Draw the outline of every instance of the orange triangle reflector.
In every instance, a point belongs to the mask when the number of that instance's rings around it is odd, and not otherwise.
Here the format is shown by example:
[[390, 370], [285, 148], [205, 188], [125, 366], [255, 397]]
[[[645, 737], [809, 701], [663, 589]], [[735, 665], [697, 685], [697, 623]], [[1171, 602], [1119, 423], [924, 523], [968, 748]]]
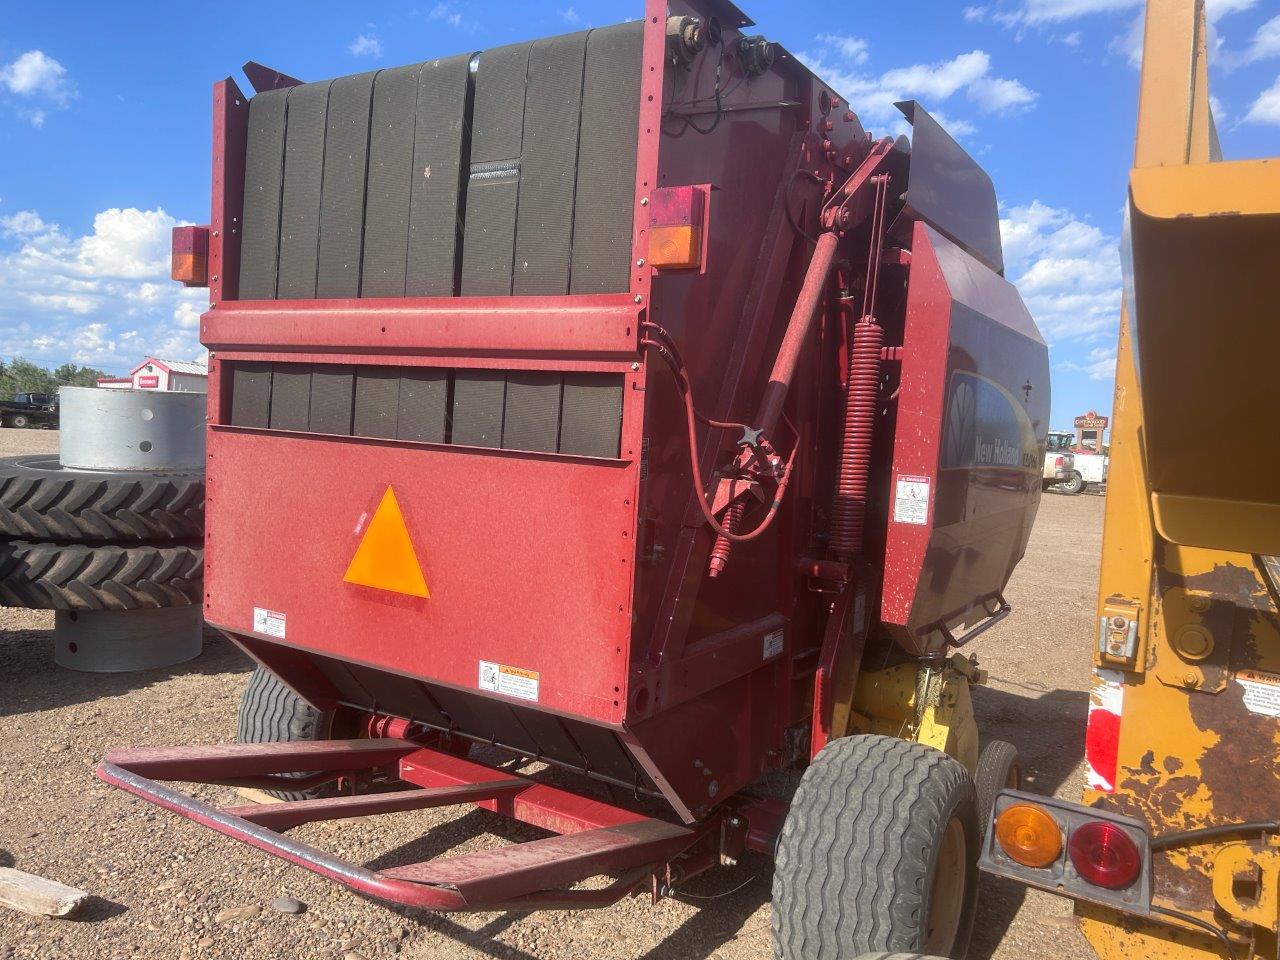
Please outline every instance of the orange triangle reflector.
[[429, 592], [399, 505], [392, 488], [388, 486], [343, 577], [345, 582], [422, 598], [429, 598]]

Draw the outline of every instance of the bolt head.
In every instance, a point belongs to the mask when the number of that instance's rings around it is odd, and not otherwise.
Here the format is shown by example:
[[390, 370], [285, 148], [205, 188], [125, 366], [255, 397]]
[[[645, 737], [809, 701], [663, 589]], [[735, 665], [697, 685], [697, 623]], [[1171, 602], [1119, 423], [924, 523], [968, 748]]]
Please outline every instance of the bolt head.
[[632, 372], [640, 370], [640, 366], [639, 362], [634, 362], [631, 364], [631, 368]]
[[640, 202], [641, 206], [647, 206], [649, 203], [649, 199], [646, 197], [641, 197]]
[[643, 297], [637, 293], [634, 298], [634, 302], [637, 304], [641, 304], [643, 301]]
[[641, 258], [636, 261], [636, 267], [643, 267], [646, 263], [645, 259]]

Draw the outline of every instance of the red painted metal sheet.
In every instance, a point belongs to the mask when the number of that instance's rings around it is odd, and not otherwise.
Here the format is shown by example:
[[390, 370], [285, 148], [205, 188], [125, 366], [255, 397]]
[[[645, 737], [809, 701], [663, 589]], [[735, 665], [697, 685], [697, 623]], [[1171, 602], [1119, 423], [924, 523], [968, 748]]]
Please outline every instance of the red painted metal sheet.
[[402, 740], [380, 739], [376, 740], [349, 740], [169, 747], [150, 747], [111, 751], [105, 758], [105, 762], [127, 768], [140, 776], [154, 779], [205, 782], [270, 774], [315, 771], [347, 771], [371, 768], [394, 762], [421, 749], [418, 745]]
[[[533, 672], [537, 678], [511, 699], [605, 723], [620, 723], [626, 678], [637, 464], [475, 449], [336, 438], [213, 430], [208, 437], [206, 567], [206, 619], [228, 630], [389, 670], [501, 699], [504, 694], [479, 691], [481, 661]], [[362, 538], [365, 524], [389, 487], [395, 491], [430, 597], [417, 598], [344, 582], [344, 574]], [[255, 610], [276, 611], [285, 617], [274, 635], [255, 632]]]
[[222, 808], [222, 812], [278, 831], [312, 822], [449, 806], [497, 797], [529, 788], [528, 780], [506, 779], [449, 787], [427, 788], [350, 796], [330, 797], [273, 804], [254, 804]]
[[[924, 223], [915, 225], [889, 507], [882, 618], [902, 644], [914, 652], [938, 651], [945, 643], [938, 624], [974, 623], [988, 615], [981, 602], [1001, 592], [1025, 548], [1040, 495], [1040, 453], [1049, 421], [1049, 370], [1044, 344], [1014, 287]], [[913, 507], [907, 492], [923, 496]]]
[[586, 295], [567, 298], [527, 297], [422, 298], [286, 301], [244, 301], [221, 303], [201, 319], [201, 341], [212, 350], [235, 348], [395, 351], [444, 355], [459, 353], [590, 356], [636, 358], [639, 307], [626, 295]]
[[384, 876], [455, 889], [469, 901], [497, 901], [574, 883], [595, 875], [668, 860], [697, 841], [699, 832], [648, 818], [642, 821], [509, 845], [496, 850], [482, 850], [448, 858], [384, 870]]
[[244, 168], [248, 121], [248, 100], [231, 78], [216, 83], [213, 90], [212, 170], [212, 195], [208, 270], [210, 302], [215, 304], [225, 299], [233, 299], [237, 296], [244, 182]]

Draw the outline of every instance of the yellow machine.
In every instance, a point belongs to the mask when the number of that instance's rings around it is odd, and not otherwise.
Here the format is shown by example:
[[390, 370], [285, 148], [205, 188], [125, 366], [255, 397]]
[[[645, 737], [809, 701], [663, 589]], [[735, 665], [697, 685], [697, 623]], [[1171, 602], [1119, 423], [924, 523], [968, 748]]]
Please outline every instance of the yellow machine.
[[[1149, 0], [1135, 154], [1128, 194], [1125, 303], [1122, 311], [1087, 750], [1090, 783], [1082, 805], [1060, 804], [1006, 791], [997, 801], [983, 868], [1075, 899], [1084, 931], [1103, 960], [1142, 956], [1276, 958], [1280, 902], [1280, 477], [1277, 364], [1280, 359], [1280, 159], [1223, 162], [1209, 106], [1204, 0]], [[1083, 882], [1089, 856], [1126, 868], [1133, 884], [1108, 888]], [[1095, 827], [1092, 847], [1075, 842], [1082, 825], [1098, 814], [1113, 817], [1108, 850]]]

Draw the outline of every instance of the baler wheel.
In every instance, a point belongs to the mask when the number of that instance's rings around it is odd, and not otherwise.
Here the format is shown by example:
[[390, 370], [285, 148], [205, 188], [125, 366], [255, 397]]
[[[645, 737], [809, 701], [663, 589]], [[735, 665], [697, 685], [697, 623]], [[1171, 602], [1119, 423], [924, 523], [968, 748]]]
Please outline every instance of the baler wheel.
[[965, 767], [939, 750], [891, 737], [867, 735], [837, 739], [824, 748], [802, 777], [778, 841], [773, 887], [772, 932], [775, 956], [782, 960], [849, 960], [874, 951], [899, 951], [961, 958], [968, 947], [978, 888], [979, 831], [975, 787]]
[[203, 546], [198, 542], [175, 541], [158, 544], [73, 544], [0, 540], [0, 606], [79, 611], [155, 609], [201, 603], [203, 586]]
[[[321, 711], [299, 697], [270, 671], [258, 665], [251, 676], [242, 696], [237, 719], [237, 742], [244, 743], [301, 742], [329, 739], [335, 714], [331, 711]], [[289, 801], [311, 799], [332, 795], [336, 792], [333, 783], [317, 787], [294, 791], [267, 790], [269, 794], [279, 799]], [[280, 774], [280, 777], [292, 779], [306, 777], [308, 773]]]
[[986, 744], [979, 757], [974, 774], [980, 829], [984, 837], [990, 824], [996, 797], [1000, 790], [1007, 788], [1021, 789], [1021, 766], [1017, 748], [1005, 741], [993, 740]]
[[0, 535], [37, 540], [83, 541], [142, 540], [199, 538], [203, 536], [205, 487], [203, 470], [180, 470], [157, 472], [79, 470], [62, 466], [55, 455], [44, 454], [0, 459]]

